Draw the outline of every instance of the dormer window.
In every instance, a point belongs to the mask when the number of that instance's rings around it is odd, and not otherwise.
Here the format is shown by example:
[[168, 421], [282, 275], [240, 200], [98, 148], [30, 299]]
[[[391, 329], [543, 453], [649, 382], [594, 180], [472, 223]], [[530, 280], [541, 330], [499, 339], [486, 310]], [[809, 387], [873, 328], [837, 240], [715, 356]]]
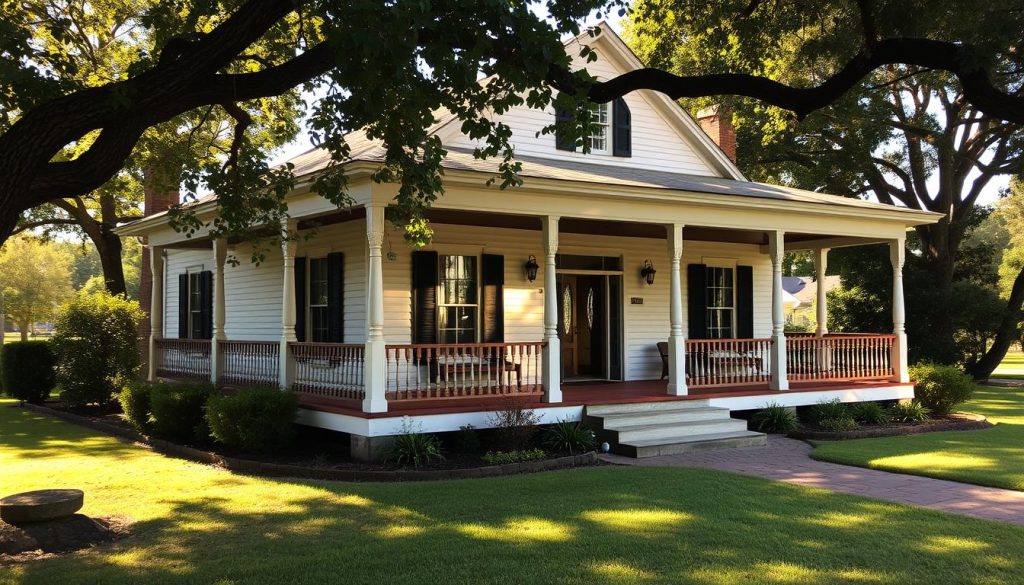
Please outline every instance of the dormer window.
[[[610, 103], [594, 104], [590, 108], [594, 128], [593, 132], [585, 138], [591, 154], [625, 157], [631, 157], [631, 113], [623, 98], [619, 98]], [[573, 142], [556, 130], [555, 135], [555, 145], [558, 150], [573, 152], [577, 151], [577, 146]], [[564, 111], [558, 111], [555, 118], [559, 122], [568, 121], [571, 113]]]

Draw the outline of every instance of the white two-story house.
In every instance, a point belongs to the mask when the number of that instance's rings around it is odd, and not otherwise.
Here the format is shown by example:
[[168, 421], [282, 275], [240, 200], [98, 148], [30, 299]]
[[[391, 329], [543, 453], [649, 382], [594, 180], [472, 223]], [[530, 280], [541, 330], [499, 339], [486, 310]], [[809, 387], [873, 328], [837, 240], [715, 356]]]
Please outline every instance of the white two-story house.
[[[328, 154], [316, 149], [293, 159], [298, 186], [288, 197], [291, 229], [314, 230], [311, 238], [286, 243], [262, 264], [224, 262], [229, 253], [247, 259], [245, 246], [196, 234], [190, 238], [169, 228], [167, 214], [155, 214], [118, 230], [122, 235], [147, 237], [153, 272], [149, 377], [206, 378], [222, 384], [272, 383], [296, 392], [301, 400], [299, 422], [351, 434], [355, 456], [374, 457], [410, 415], [428, 432], [451, 431], [465, 425], [488, 427], [490, 414], [513, 397], [548, 421], [589, 418], [620, 452], [646, 456], [711, 445], [756, 443], [764, 439], [729, 417], [730, 410], [759, 408], [770, 402], [793, 407], [835, 398], [845, 401], [902, 399], [913, 396], [907, 373], [902, 283], [906, 230], [939, 220], [937, 214], [747, 181], [734, 163], [735, 145], [728, 122], [712, 114], [698, 122], [662, 93], [640, 91], [596, 108], [601, 124], [586, 155], [537, 131], [554, 121], [555, 112], [516, 108], [500, 117], [512, 127], [524, 185], [503, 191], [486, 185], [498, 163], [473, 158], [473, 145], [454, 118], [439, 118], [434, 130], [446, 146], [445, 193], [429, 211], [434, 242], [413, 250], [384, 218], [397, 188], [369, 179], [382, 158], [382, 146], [357, 132], [348, 137], [353, 159], [345, 165], [355, 206], [340, 210], [310, 190], [311, 179], [328, 164]], [[893, 270], [892, 331], [884, 334], [828, 334], [823, 276], [830, 248], [881, 243], [890, 246]], [[782, 261], [785, 251], [812, 250], [818, 270], [817, 332], [792, 336], [784, 334]], [[615, 34], [607, 29], [590, 43], [601, 58], [585, 66], [601, 79], [643, 66]], [[199, 217], [209, 220], [218, 212], [215, 200], [195, 204]]]

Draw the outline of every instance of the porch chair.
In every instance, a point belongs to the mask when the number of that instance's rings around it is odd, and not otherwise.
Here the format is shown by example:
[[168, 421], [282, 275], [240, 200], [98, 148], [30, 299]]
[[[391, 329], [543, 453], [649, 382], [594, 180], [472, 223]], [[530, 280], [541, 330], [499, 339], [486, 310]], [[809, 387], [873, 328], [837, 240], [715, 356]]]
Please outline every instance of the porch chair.
[[662, 363], [662, 368], [661, 379], [663, 380], [667, 378], [669, 371], [668, 346], [668, 342], [658, 342], [656, 345], [661, 357]]

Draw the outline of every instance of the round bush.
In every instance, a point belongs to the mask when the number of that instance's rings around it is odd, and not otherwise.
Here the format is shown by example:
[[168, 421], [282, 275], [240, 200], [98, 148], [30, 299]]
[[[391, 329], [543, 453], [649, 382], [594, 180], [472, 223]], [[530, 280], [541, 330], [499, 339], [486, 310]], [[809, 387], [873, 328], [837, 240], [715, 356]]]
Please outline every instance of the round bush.
[[150, 389], [151, 428], [156, 435], [179, 441], [203, 441], [209, 438], [209, 431], [205, 419], [205, 406], [213, 388], [211, 384], [198, 383], [180, 384], [171, 384], [153, 384]]
[[55, 322], [55, 333], [52, 341], [57, 359], [57, 381], [62, 390], [61, 396], [70, 406], [81, 406], [93, 403], [103, 406], [111, 402], [115, 392], [133, 378], [139, 366], [137, 327], [143, 314], [137, 302], [102, 291], [93, 293], [81, 293], [61, 307]]
[[151, 403], [151, 388], [148, 384], [137, 381], [133, 381], [123, 388], [118, 397], [121, 407], [126, 419], [138, 430], [145, 431], [149, 429], [150, 425]]
[[0, 353], [0, 385], [6, 394], [16, 399], [35, 404], [44, 402], [56, 384], [55, 371], [56, 359], [49, 341], [18, 341], [5, 344]]
[[910, 378], [915, 382], [915, 399], [935, 416], [944, 416], [952, 412], [957, 406], [970, 399], [975, 389], [974, 383], [971, 377], [958, 368], [954, 366], [925, 363], [912, 366], [909, 371]]
[[226, 445], [254, 452], [268, 452], [288, 445], [294, 437], [294, 421], [298, 403], [297, 398], [293, 393], [279, 390], [275, 387], [253, 387], [241, 389], [235, 395], [212, 395], [206, 403], [206, 412], [211, 434], [215, 440]]

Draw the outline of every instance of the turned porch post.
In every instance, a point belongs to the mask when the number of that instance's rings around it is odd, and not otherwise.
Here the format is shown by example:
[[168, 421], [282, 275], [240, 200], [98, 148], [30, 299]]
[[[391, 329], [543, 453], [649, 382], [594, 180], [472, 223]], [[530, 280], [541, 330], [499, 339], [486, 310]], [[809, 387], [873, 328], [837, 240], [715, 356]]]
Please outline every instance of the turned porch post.
[[827, 322], [827, 293], [825, 280], [827, 267], [827, 257], [829, 250], [828, 248], [821, 248], [814, 251], [814, 258], [816, 286], [816, 337], [823, 337], [828, 333]]
[[555, 216], [541, 217], [545, 253], [544, 276], [544, 341], [542, 377], [543, 377], [543, 402], [556, 403], [563, 401], [560, 383], [561, 366], [560, 342], [558, 336], [558, 295], [556, 273], [556, 258], [559, 242], [559, 235], [558, 231], [559, 217]]
[[363, 412], [387, 412], [386, 387], [387, 376], [386, 351], [384, 336], [384, 303], [382, 255], [382, 247], [384, 236], [384, 205], [372, 205], [366, 207], [366, 224], [368, 248], [367, 308], [366, 317], [367, 339], [365, 344], [364, 365], [364, 389]]
[[156, 347], [156, 341], [163, 336], [163, 317], [164, 309], [163, 305], [164, 275], [164, 252], [162, 247], [152, 245], [150, 252], [151, 273], [152, 277], [150, 307], [150, 318], [151, 328], [148, 346], [149, 354], [147, 380], [151, 382], [155, 381], [160, 364], [161, 356]]
[[294, 267], [297, 243], [294, 236], [297, 230], [297, 221], [288, 219], [282, 222], [282, 231], [286, 237], [282, 242], [282, 258], [283, 262], [282, 277], [283, 290], [281, 311], [282, 319], [282, 332], [279, 351], [279, 386], [283, 389], [289, 389], [294, 381], [294, 364], [290, 356], [289, 343], [296, 341], [295, 327], [296, 321], [295, 284], [295, 276]]
[[903, 283], [902, 273], [905, 260], [905, 241], [903, 237], [889, 242], [891, 260], [893, 272], [893, 294], [892, 307], [894, 343], [892, 349], [891, 362], [893, 370], [893, 381], [903, 383], [909, 383], [907, 347], [907, 339], [905, 329], [905, 313]]
[[782, 274], [784, 254], [784, 232], [776, 230], [768, 232], [769, 250], [771, 257], [773, 272], [772, 304], [771, 367], [771, 390], [787, 390], [789, 386], [786, 368], [786, 345], [784, 332], [785, 318], [783, 300]]
[[219, 349], [220, 342], [226, 338], [224, 330], [225, 322], [225, 305], [224, 268], [227, 252], [227, 243], [225, 239], [219, 238], [213, 241], [214, 270], [213, 275], [213, 293], [211, 354], [211, 360], [210, 375], [212, 384], [218, 383], [223, 373], [223, 357]]
[[666, 227], [668, 238], [668, 248], [670, 264], [670, 336], [668, 340], [668, 361], [669, 369], [667, 391], [669, 395], [686, 395], [688, 391], [686, 382], [685, 359], [685, 340], [683, 330], [683, 314], [681, 264], [681, 259], [683, 248], [683, 224], [671, 224]]

